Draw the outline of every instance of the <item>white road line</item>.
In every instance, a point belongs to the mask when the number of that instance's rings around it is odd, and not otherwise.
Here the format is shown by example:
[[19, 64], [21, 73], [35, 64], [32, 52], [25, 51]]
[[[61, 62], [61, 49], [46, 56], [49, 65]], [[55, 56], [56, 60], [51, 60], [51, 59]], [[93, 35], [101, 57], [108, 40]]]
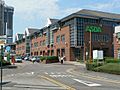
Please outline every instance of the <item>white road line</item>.
[[51, 74], [54, 74], [52, 71]]
[[60, 72], [56, 72], [58, 74], [62, 74]]
[[85, 81], [77, 79], [72, 79], [83, 84], [91, 87], [96, 86], [103, 86], [101, 84], [93, 83], [94, 82]]
[[75, 77], [72, 75], [67, 75], [70, 77]]
[[71, 75], [49, 75], [49, 76], [53, 77], [57, 77], [55, 78], [60, 77], [75, 77]]
[[34, 73], [35, 72], [31, 72], [32, 76]]
[[46, 71], [45, 74], [48, 74]]

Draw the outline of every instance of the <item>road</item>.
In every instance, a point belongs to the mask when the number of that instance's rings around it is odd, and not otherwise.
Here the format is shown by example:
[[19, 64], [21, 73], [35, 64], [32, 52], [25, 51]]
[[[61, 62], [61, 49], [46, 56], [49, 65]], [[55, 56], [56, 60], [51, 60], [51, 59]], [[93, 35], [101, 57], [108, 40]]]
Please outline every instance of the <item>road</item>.
[[4, 69], [3, 72], [3, 90], [120, 90], [120, 80], [119, 75], [115, 75], [102, 73], [87, 71], [84, 66], [70, 63], [66, 63], [62, 65], [60, 63], [48, 64], [32, 63], [28, 61], [24, 61], [23, 63], [17, 64], [18, 68], [12, 69]]

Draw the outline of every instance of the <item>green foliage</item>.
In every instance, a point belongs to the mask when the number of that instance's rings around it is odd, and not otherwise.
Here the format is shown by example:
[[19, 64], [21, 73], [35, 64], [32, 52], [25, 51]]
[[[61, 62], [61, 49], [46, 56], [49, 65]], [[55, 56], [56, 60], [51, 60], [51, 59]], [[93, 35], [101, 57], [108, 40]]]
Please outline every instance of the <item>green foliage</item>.
[[105, 57], [105, 63], [120, 63], [120, 59], [115, 59], [112, 57]]
[[47, 56], [47, 60], [58, 60], [58, 57], [56, 56]]
[[94, 68], [104, 65], [102, 63], [92, 62], [93, 63], [87, 62], [86, 65], [87, 70], [94, 70]]
[[120, 76], [120, 59], [115, 59], [112, 57], [105, 57], [104, 59], [104, 63], [97, 63], [97, 60], [95, 60], [91, 63], [88, 61], [87, 60], [86, 66], [87, 70], [97, 71], [102, 72], [110, 73], [115, 74], [119, 74]]
[[58, 60], [58, 57], [56, 56], [40, 56], [40, 59], [41, 61], [46, 60]]
[[94, 71], [105, 72], [107, 73], [118, 74], [120, 75], [120, 64], [118, 63], [110, 63], [106, 64], [102, 66], [95, 68], [94, 67]]
[[45, 56], [40, 56], [40, 60], [42, 61], [47, 59], [46, 58]]
[[[3, 66], [10, 65], [11, 65], [10, 62], [3, 60], [2, 59], [2, 64]], [[1, 59], [0, 62], [1, 64]]]

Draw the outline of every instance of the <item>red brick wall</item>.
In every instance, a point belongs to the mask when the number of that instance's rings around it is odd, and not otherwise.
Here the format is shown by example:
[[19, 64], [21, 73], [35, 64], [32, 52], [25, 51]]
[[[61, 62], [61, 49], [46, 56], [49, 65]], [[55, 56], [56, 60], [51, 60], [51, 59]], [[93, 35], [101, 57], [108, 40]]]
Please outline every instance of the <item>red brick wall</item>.
[[115, 35], [113, 39], [114, 41], [114, 58], [118, 58], [118, 48], [120, 48], [120, 45], [117, 37]]
[[[64, 27], [60, 29], [55, 32], [54, 33], [54, 48], [55, 46], [54, 52], [55, 54], [53, 55], [57, 56], [57, 49], [60, 49], [60, 53], [62, 53], [61, 50], [62, 49], [64, 48], [65, 50], [65, 56], [67, 61], [70, 60], [70, 31], [68, 30], [70, 30], [68, 26], [66, 27]], [[65, 35], [65, 43], [62, 42], [60, 37], [60, 41], [59, 45], [56, 41], [57, 36], [59, 36], [59, 34], [61, 38], [62, 35]], [[60, 55], [61, 57], [61, 54]]]
[[[34, 57], [35, 54], [33, 53], [38, 52], [38, 57], [40, 54], [40, 52], [42, 52], [46, 50], [46, 45], [44, 46], [40, 46], [40, 42], [42, 42], [46, 40], [46, 36], [44, 35], [41, 37], [33, 38], [31, 41], [31, 45], [32, 43], [33, 47], [31, 47], [31, 54], [32, 52]], [[37, 42], [38, 42], [38, 47], [34, 47], [34, 43]]]
[[[25, 42], [23, 42], [19, 44], [16, 44], [16, 55], [21, 55], [25, 54]], [[21, 48], [19, 51], [18, 48]]]

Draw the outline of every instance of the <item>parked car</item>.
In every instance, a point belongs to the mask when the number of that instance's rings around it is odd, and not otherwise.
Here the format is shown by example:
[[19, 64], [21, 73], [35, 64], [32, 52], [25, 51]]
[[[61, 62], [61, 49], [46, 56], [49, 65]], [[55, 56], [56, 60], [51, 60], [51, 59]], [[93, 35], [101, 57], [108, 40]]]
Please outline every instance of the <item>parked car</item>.
[[27, 55], [24, 59], [24, 60], [29, 61], [29, 57]]
[[36, 62], [40, 62], [40, 57], [38, 56], [36, 56]]
[[40, 57], [38, 56], [32, 56], [30, 60], [33, 62], [40, 62]]
[[22, 63], [22, 58], [20, 56], [16, 56], [15, 58], [15, 62], [19, 62]]

